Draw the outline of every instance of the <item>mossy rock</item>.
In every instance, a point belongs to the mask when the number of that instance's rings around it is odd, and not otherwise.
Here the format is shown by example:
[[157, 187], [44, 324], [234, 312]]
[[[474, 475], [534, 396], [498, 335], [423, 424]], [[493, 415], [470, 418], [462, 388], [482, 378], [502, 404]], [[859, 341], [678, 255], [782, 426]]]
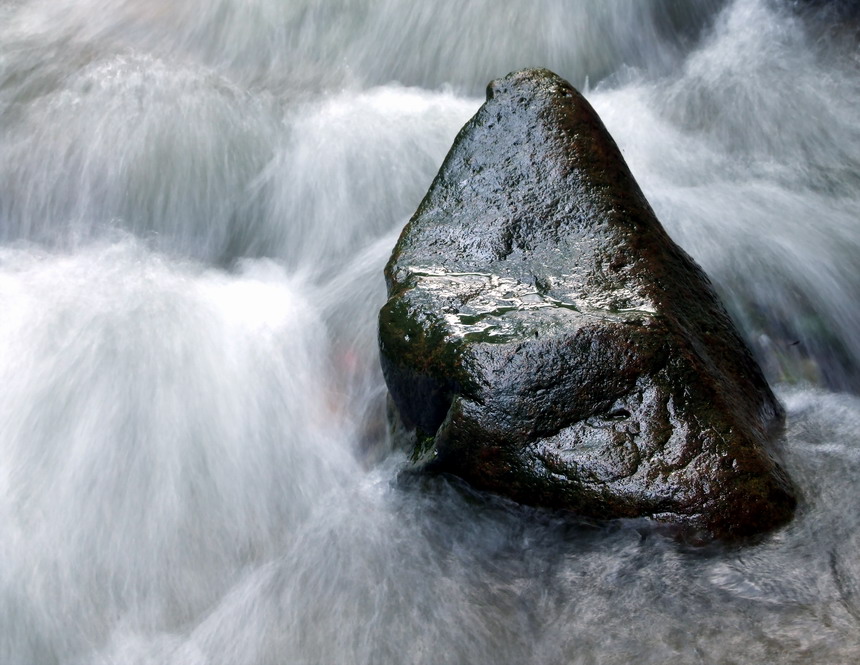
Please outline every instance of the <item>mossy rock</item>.
[[523, 70], [489, 84], [486, 103], [462, 129], [420, 207], [404, 229], [385, 271], [389, 299], [379, 314], [382, 367], [395, 407], [429, 468], [454, 473], [475, 486], [528, 504], [567, 509], [598, 518], [648, 516], [701, 529], [719, 538], [764, 532], [789, 520], [796, 504], [790, 483], [774, 457], [784, 413], [701, 269], [666, 235], [597, 114], [567, 82], [547, 70]]

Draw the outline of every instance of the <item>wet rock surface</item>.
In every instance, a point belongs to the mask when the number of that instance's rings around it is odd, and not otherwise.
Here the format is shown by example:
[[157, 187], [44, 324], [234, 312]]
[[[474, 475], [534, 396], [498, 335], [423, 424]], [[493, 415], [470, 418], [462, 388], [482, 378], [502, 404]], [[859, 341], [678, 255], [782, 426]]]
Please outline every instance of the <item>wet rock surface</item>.
[[385, 270], [389, 299], [379, 314], [382, 368], [397, 412], [415, 445], [415, 457], [433, 469], [454, 473], [476, 486], [524, 503], [566, 509], [597, 518], [648, 516], [701, 529], [716, 537], [742, 536], [771, 529], [791, 518], [795, 503], [790, 483], [772, 455], [784, 419], [782, 410], [700, 268], [666, 235], [596, 113], [568, 83], [546, 70], [524, 70], [489, 84], [486, 103], [461, 131], [423, 202], [404, 230]]

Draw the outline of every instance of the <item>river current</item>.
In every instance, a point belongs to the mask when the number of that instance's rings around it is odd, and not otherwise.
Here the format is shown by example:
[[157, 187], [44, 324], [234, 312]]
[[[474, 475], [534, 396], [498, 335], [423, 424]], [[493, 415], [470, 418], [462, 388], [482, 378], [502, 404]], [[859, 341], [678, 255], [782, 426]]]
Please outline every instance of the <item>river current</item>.
[[[225, 665], [855, 663], [860, 659], [860, 104], [860, 14], [849, 3], [806, 0], [470, 0], [46, 0], [0, 0], [0, 663], [7, 665]], [[459, 128], [479, 108], [487, 81], [526, 66], [550, 67], [583, 91], [607, 125], [666, 229], [707, 271], [788, 410], [784, 460], [802, 495], [795, 521], [771, 535], [741, 546], [688, 547], [634, 520], [596, 524], [478, 494], [456, 480], [403, 474], [407, 459], [388, 445], [375, 319], [386, 294], [381, 272], [400, 230], [426, 191]]]

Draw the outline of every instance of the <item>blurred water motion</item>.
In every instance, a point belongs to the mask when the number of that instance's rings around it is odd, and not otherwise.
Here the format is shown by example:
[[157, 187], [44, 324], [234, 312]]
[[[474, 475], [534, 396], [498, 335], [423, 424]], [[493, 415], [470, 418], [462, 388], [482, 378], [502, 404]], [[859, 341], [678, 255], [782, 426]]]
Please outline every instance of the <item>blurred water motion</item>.
[[[7, 664], [542, 663], [855, 662], [860, 658], [860, 514], [854, 489], [860, 465], [860, 230], [860, 56], [856, 13], [786, 0], [680, 1], [675, 0], [407, 2], [403, 0], [278, 1], [0, 0], [0, 541], [0, 662]], [[587, 91], [668, 231], [708, 272], [787, 405], [786, 462], [804, 497], [795, 523], [751, 547], [688, 549], [634, 522], [594, 525], [480, 496], [453, 480], [403, 477], [403, 456], [387, 447], [384, 390], [376, 354], [376, 314], [384, 298], [381, 267], [463, 123], [475, 112], [488, 80], [524, 66], [547, 66]]]

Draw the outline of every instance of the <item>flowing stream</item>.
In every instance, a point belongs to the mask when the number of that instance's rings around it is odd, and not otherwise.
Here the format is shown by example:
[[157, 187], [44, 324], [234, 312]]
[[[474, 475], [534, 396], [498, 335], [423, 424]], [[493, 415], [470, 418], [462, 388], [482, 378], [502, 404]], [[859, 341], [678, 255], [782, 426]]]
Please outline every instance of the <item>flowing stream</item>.
[[[851, 3], [802, 0], [434, 0], [0, 0], [0, 663], [7, 665], [225, 665], [857, 663], [860, 652], [860, 16]], [[474, 493], [456, 480], [404, 475], [405, 455], [388, 446], [375, 320], [385, 296], [382, 269], [401, 228], [419, 203], [461, 125], [478, 109], [488, 80], [526, 66], [547, 66], [580, 87], [601, 115], [668, 232], [707, 270], [787, 408], [786, 464], [803, 497], [795, 521], [774, 534], [744, 546], [687, 547], [635, 521], [595, 524]]]

